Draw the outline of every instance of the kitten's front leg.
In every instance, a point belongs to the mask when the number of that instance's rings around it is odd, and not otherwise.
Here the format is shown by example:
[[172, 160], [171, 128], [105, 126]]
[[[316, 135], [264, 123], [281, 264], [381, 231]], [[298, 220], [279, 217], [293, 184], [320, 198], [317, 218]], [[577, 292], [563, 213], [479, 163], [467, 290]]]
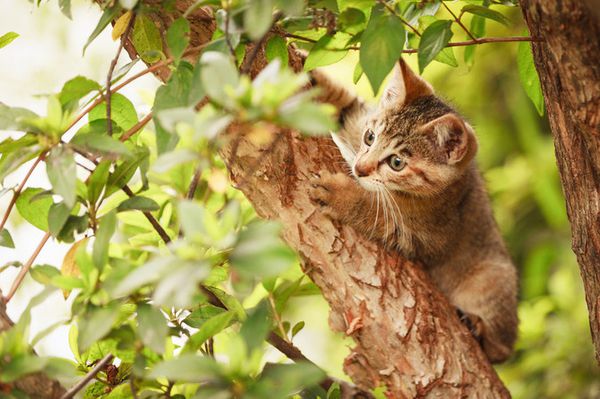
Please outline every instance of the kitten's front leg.
[[309, 192], [309, 196], [312, 201], [321, 207], [322, 211], [331, 218], [356, 227], [354, 222], [363, 217], [359, 213], [368, 200], [364, 189], [357, 184], [356, 180], [344, 173], [331, 173], [323, 171], [320, 177], [311, 180], [311, 188]]

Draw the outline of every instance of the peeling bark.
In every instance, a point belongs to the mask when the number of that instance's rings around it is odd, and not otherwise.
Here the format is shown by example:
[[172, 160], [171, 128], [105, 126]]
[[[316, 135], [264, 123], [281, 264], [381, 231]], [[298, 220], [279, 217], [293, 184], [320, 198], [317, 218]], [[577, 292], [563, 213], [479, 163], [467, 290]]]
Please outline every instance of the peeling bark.
[[572, 247], [577, 257], [584, 285], [589, 313], [592, 337], [596, 350], [596, 358], [600, 362], [600, 20], [598, 16], [598, 0], [521, 0], [521, 4], [531, 35], [543, 39], [532, 46], [536, 68], [539, 74], [551, 129], [554, 135], [555, 151], [572, 231]]

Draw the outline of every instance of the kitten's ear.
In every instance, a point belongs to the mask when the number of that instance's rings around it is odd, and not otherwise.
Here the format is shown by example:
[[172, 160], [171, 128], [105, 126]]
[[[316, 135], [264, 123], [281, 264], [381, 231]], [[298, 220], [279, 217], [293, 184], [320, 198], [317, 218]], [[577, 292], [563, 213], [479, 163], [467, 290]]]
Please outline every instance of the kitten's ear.
[[458, 116], [452, 113], [448, 113], [426, 124], [419, 129], [422, 133], [431, 137], [435, 144], [445, 155], [449, 165], [468, 162], [474, 157], [477, 150], [477, 141], [472, 127], [465, 122]]
[[409, 103], [417, 98], [434, 94], [431, 85], [413, 72], [402, 58], [396, 64], [392, 72], [392, 74], [381, 98], [380, 106], [387, 106], [394, 105], [398, 106]]

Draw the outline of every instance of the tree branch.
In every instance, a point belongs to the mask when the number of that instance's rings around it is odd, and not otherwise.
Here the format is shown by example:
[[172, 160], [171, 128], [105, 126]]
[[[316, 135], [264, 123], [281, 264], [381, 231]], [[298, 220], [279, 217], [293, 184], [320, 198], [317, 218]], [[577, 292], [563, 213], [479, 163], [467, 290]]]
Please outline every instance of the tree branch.
[[82, 389], [101, 371], [113, 360], [114, 356], [110, 353], [107, 355], [97, 363], [93, 369], [88, 372], [84, 378], [66, 392], [60, 399], [71, 399]]

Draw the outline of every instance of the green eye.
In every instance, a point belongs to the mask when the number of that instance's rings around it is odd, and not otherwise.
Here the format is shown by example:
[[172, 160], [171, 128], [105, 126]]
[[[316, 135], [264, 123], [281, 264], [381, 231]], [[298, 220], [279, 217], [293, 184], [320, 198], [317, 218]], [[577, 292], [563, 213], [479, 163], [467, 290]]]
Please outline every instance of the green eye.
[[402, 170], [405, 166], [405, 162], [398, 156], [397, 155], [393, 155], [389, 157], [388, 162], [389, 165], [393, 170], [398, 171]]
[[371, 129], [367, 130], [364, 137], [364, 141], [367, 146], [368, 146], [372, 145], [375, 140], [375, 134], [374, 134]]

